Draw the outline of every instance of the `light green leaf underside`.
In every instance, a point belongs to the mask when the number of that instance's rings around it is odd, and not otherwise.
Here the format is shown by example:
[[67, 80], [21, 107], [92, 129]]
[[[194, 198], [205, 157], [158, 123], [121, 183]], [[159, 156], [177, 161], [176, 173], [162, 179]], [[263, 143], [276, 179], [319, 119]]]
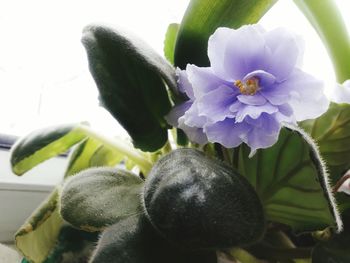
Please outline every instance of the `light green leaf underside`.
[[169, 25], [167, 30], [164, 42], [164, 54], [168, 61], [172, 64], [174, 64], [174, 55], [176, 39], [179, 28], [179, 24], [175, 23], [173, 23]]
[[326, 162], [331, 176], [332, 183], [336, 182], [350, 166], [350, 104], [338, 104], [332, 103], [327, 112], [317, 119], [303, 122], [301, 125], [311, 136], [315, 140], [319, 147], [319, 151]]
[[44, 261], [54, 246], [63, 222], [63, 220], [58, 213], [57, 202], [58, 190], [56, 189], [36, 211], [32, 215], [23, 226], [19, 229], [15, 235], [15, 243], [20, 252], [29, 260], [35, 263], [40, 263]]
[[126, 217], [140, 213], [142, 211], [141, 206], [140, 195], [143, 184], [143, 180], [134, 174], [117, 168], [94, 168], [83, 171], [66, 182], [61, 193], [61, 208], [60, 212], [65, 220], [74, 226], [83, 230], [92, 232], [101, 230], [107, 226], [113, 224]]
[[258, 151], [253, 158], [248, 158], [250, 149], [245, 145], [240, 147], [239, 160], [239, 172], [247, 177], [257, 191], [263, 203], [268, 220], [289, 225], [296, 231], [310, 231], [322, 229], [330, 225], [341, 228], [341, 221], [337, 222], [339, 216], [333, 214], [336, 213], [332, 199], [331, 193], [328, 192], [326, 185], [326, 175], [321, 162], [315, 152], [316, 151], [298, 131], [294, 131], [284, 128], [281, 132], [278, 142], [270, 148]]

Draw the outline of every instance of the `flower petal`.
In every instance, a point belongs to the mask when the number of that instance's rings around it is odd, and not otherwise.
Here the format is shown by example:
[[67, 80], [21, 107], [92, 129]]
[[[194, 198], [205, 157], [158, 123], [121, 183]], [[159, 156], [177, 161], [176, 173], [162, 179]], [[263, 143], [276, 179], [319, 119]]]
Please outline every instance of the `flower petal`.
[[238, 94], [237, 99], [244, 104], [253, 105], [263, 105], [268, 101], [260, 94], [258, 93], [254, 95], [239, 95]]
[[233, 113], [230, 111], [230, 107], [236, 100], [234, 88], [230, 88], [226, 86], [220, 86], [220, 87], [202, 96], [198, 101], [198, 113], [203, 116], [207, 117], [209, 119], [213, 122], [222, 121], [226, 118], [234, 117]]
[[266, 44], [269, 48], [271, 50], [273, 59], [271, 59], [270, 64], [267, 71], [271, 73], [276, 77], [278, 81], [282, 81], [286, 79], [292, 72], [295, 67], [300, 56], [303, 52], [299, 43], [300, 39], [295, 36], [296, 35], [283, 28], [277, 28], [277, 29], [267, 32], [264, 37], [265, 37]]
[[333, 90], [331, 95], [330, 97], [331, 101], [338, 103], [346, 103], [350, 104], [350, 80], [346, 80], [343, 84], [339, 84], [337, 83]]
[[168, 123], [174, 127], [177, 127], [178, 125], [178, 119], [184, 115], [187, 110], [191, 107], [192, 103], [191, 101], [187, 101], [185, 102], [180, 104], [173, 107], [170, 111], [165, 117], [165, 119]]
[[273, 75], [263, 70], [256, 70], [247, 74], [243, 79], [244, 82], [253, 77], [255, 77], [259, 79], [259, 85], [261, 88], [268, 87], [273, 84], [276, 80], [276, 77]]
[[253, 119], [258, 119], [262, 113], [272, 114], [278, 111], [278, 109], [277, 107], [270, 104], [271, 103], [267, 103], [265, 104], [260, 106], [248, 105], [242, 105], [242, 106], [236, 114], [236, 122], [241, 122], [248, 116]]
[[200, 144], [206, 144], [208, 141], [206, 134], [205, 135], [202, 128], [192, 127], [189, 126], [184, 123], [184, 117], [181, 117], [179, 120], [179, 128], [182, 129], [190, 140], [191, 141]]
[[196, 100], [192, 105], [186, 112], [184, 115], [184, 124], [190, 127], [192, 127], [203, 128], [203, 127], [207, 122], [207, 118], [204, 116], [200, 116], [198, 112], [198, 103]]
[[316, 118], [323, 114], [327, 110], [329, 105], [329, 101], [326, 97], [324, 93], [324, 87], [323, 82], [318, 80], [312, 76], [298, 69], [295, 69], [289, 78], [285, 81], [279, 85], [279, 88], [289, 90], [291, 91], [291, 97], [288, 103], [293, 109], [294, 115], [297, 121]]
[[204, 130], [209, 140], [207, 141], [220, 143], [222, 145], [227, 148], [231, 148], [236, 147], [242, 143], [243, 139], [249, 131], [249, 126], [245, 123], [235, 123], [235, 120], [230, 118], [225, 119], [225, 120], [211, 124], [205, 126]]
[[187, 72], [184, 70], [180, 70], [178, 67], [176, 70], [178, 89], [181, 93], [186, 94], [192, 101], [194, 98], [194, 97], [192, 85], [189, 81], [188, 79]]
[[251, 148], [251, 152], [250, 156], [254, 154], [257, 149], [266, 148], [270, 147], [278, 140], [278, 136], [281, 128], [281, 124], [276, 120], [274, 116], [264, 113], [257, 119], [247, 118], [245, 122], [249, 123], [251, 128], [247, 136], [246, 141], [247, 145]]
[[269, 51], [265, 46], [265, 41], [263, 37], [263, 29], [257, 25], [250, 25], [248, 26], [243, 26], [237, 30], [233, 30], [228, 28], [218, 28], [209, 39], [208, 46], [208, 56], [214, 72], [221, 78], [231, 82], [235, 80], [242, 80], [245, 75], [252, 71], [265, 68], [268, 63], [267, 59], [271, 57], [265, 53]]
[[199, 98], [205, 94], [212, 91], [225, 84], [230, 85], [229, 83], [224, 81], [216, 76], [210, 67], [205, 67], [201, 68], [194, 65], [188, 64], [186, 68], [187, 75], [191, 84], [192, 84], [193, 89], [194, 97], [198, 99]]

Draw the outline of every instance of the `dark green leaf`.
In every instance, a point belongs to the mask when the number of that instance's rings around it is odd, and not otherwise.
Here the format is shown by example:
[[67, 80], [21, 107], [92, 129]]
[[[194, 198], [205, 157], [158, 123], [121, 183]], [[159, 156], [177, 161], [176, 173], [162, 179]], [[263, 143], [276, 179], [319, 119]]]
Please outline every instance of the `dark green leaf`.
[[[23, 226], [18, 231], [15, 237], [17, 248], [29, 259], [35, 262], [42, 262], [48, 255], [56, 243], [58, 235], [63, 224], [63, 220], [60, 215], [57, 203], [58, 195], [58, 190], [55, 190], [46, 200], [31, 216]], [[65, 177], [71, 176], [91, 166], [91, 160], [102, 146], [99, 142], [91, 138], [89, 138], [80, 143], [73, 151], [70, 158], [69, 164], [66, 171]], [[114, 158], [108, 158], [100, 159], [94, 162], [95, 165], [115, 165]]]
[[211, 36], [218, 27], [223, 27], [238, 28], [242, 25], [256, 23], [273, 5], [278, 0], [222, 0], [218, 1], [208, 0], [191, 0], [182, 21], [178, 35], [175, 50], [175, 65], [183, 69], [185, 68], [188, 63], [194, 64], [198, 66], [208, 66], [209, 63], [207, 55], [207, 44], [210, 34]]
[[175, 23], [173, 23], [169, 25], [166, 33], [164, 44], [164, 54], [168, 61], [172, 64], [174, 64], [174, 56], [175, 46], [177, 35], [179, 28], [179, 24]]
[[332, 103], [327, 112], [317, 119], [303, 122], [301, 125], [311, 136], [315, 140], [319, 147], [319, 151], [327, 164], [331, 177], [332, 183], [335, 184], [336, 182], [350, 166], [350, 104], [338, 104]]
[[268, 220], [281, 223], [291, 226], [296, 231], [312, 231], [322, 229], [330, 225], [340, 229], [341, 223], [338, 213], [335, 208], [334, 199], [329, 189], [326, 172], [313, 142], [300, 130], [294, 130], [283, 128], [280, 133], [278, 142], [270, 148], [258, 151], [253, 158], [248, 158], [250, 150], [247, 146], [243, 145], [240, 147], [239, 160], [239, 172], [247, 177], [258, 193], [263, 203]]
[[128, 33], [103, 26], [91, 25], [84, 29], [82, 41], [87, 51], [90, 70], [94, 78], [100, 93], [100, 100], [103, 105], [121, 124], [126, 129], [133, 140], [134, 146], [145, 151], [154, 151], [162, 147], [165, 143], [167, 139], [167, 125], [164, 117], [169, 111], [171, 107], [166, 88], [165, 83], [174, 90], [176, 90], [175, 72], [173, 67], [146, 44]]
[[147, 178], [143, 193], [145, 212], [152, 223], [164, 237], [171, 241], [192, 249], [218, 249], [251, 244], [258, 241], [265, 233], [265, 217], [261, 201], [252, 187], [244, 177], [225, 164], [217, 160], [209, 158], [199, 151], [191, 148], [182, 148], [173, 151], [159, 160], [153, 167]]
[[98, 238], [98, 233], [90, 233], [78, 230], [66, 225], [61, 228], [58, 238], [55, 246], [50, 254], [43, 263], [62, 263], [67, 262], [74, 263], [83, 262], [87, 262], [91, 255], [95, 247], [95, 243], [97, 242]]
[[93, 263], [108, 263], [112, 262], [117, 263], [202, 263], [217, 263], [215, 251], [200, 251], [196, 252], [186, 251], [169, 243], [159, 235], [142, 213], [141, 215], [132, 216], [122, 220], [105, 230], [99, 241], [98, 245], [93, 257], [90, 262]]
[[142, 212], [141, 205], [140, 195], [143, 184], [143, 180], [135, 174], [116, 168], [93, 168], [81, 172], [67, 181], [64, 186], [61, 195], [61, 206], [60, 211], [63, 218], [72, 225], [86, 231], [97, 231], [115, 223], [125, 217]]
[[350, 210], [348, 210], [342, 215], [345, 226], [344, 227], [344, 231], [338, 234], [333, 235], [330, 240], [326, 241], [322, 241], [317, 244], [313, 250], [312, 257], [312, 263], [346, 263], [350, 262]]
[[21, 175], [42, 162], [66, 151], [75, 144], [83, 140], [86, 136], [79, 128], [79, 124], [71, 124], [69, 125], [64, 125], [51, 127], [35, 131], [17, 141], [15, 145], [12, 147], [10, 160], [11, 162], [13, 172], [18, 175]]

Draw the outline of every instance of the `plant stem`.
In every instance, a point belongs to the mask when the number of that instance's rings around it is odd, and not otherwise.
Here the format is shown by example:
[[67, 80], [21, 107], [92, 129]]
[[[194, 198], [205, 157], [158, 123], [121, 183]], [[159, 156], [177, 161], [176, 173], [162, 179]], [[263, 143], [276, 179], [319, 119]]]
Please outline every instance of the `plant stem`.
[[266, 258], [276, 260], [287, 260], [294, 259], [292, 260], [301, 259], [307, 259], [311, 257], [311, 248], [277, 248], [265, 245], [261, 245], [263, 246], [256, 247], [250, 250], [254, 253], [254, 254], [262, 258]]
[[245, 250], [240, 248], [234, 248], [228, 251], [229, 255], [233, 256], [234, 258], [235, 259], [242, 263], [261, 263], [261, 261], [255, 257]]
[[341, 83], [350, 78], [350, 38], [346, 26], [338, 9], [334, 1], [330, 0], [294, 0], [295, 3], [304, 14], [315, 29], [323, 42], [327, 50], [332, 61], [338, 83]]
[[77, 128], [80, 130], [88, 136], [97, 140], [104, 144], [107, 147], [114, 151], [120, 153], [118, 154], [123, 154], [126, 156], [136, 164], [138, 165], [143, 172], [143, 173], [148, 174], [152, 166], [152, 163], [150, 162], [141, 154], [135, 149], [123, 141], [118, 139], [114, 139], [108, 138], [94, 131], [89, 127], [84, 125], [81, 125]]

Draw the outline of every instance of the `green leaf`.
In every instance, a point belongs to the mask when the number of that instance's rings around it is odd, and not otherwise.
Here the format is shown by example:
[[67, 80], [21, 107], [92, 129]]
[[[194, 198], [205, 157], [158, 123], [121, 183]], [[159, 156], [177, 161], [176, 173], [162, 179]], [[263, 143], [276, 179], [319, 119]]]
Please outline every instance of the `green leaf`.
[[332, 183], [335, 184], [350, 166], [350, 104], [338, 104], [332, 103], [326, 113], [314, 120], [306, 121], [301, 124], [302, 126], [311, 136], [315, 140], [319, 147], [319, 151], [327, 164], [331, 177]]
[[15, 145], [12, 147], [10, 160], [13, 172], [18, 175], [21, 175], [37, 165], [45, 161], [66, 151], [71, 147], [85, 138], [86, 136], [83, 132], [79, 130], [79, 124], [71, 124], [67, 125], [61, 125], [38, 130], [35, 131], [17, 141]]
[[98, 233], [90, 233], [78, 230], [71, 227], [65, 224], [60, 230], [55, 246], [48, 257], [43, 263], [50, 263], [73, 262], [87, 262], [91, 255], [95, 247], [95, 245], [98, 239]]
[[179, 24], [175, 23], [173, 23], [168, 26], [165, 38], [164, 45], [164, 54], [168, 61], [172, 64], [174, 64], [174, 57], [175, 45], [178, 32], [179, 28]]
[[294, 0], [295, 4], [299, 7], [300, 11], [304, 14], [316, 31], [323, 42], [333, 64], [333, 68], [339, 83], [343, 82], [350, 78], [350, 36], [348, 33], [347, 26], [337, 5], [336, 1], [330, 0], [321, 0], [323, 1], [315, 0]]
[[44, 261], [54, 246], [61, 227], [63, 223], [63, 219], [59, 215], [57, 205], [58, 190], [56, 189], [47, 199], [31, 216], [17, 232], [15, 235], [15, 242], [18, 249], [27, 259], [36, 263], [40, 263]]
[[175, 65], [183, 69], [185, 68], [188, 63], [194, 64], [198, 66], [208, 66], [209, 64], [207, 53], [207, 44], [210, 34], [211, 36], [218, 27], [223, 27], [238, 28], [243, 25], [256, 23], [273, 5], [278, 0], [222, 0], [218, 1], [208, 0], [191, 0], [182, 21], [178, 35], [175, 50]]
[[143, 184], [143, 180], [135, 174], [116, 168], [93, 168], [82, 172], [67, 181], [64, 186], [61, 195], [61, 207], [60, 213], [65, 220], [76, 227], [86, 231], [99, 231], [107, 226], [115, 223], [123, 218], [139, 213], [142, 213], [140, 195]]
[[141, 214], [132, 216], [122, 220], [105, 230], [100, 239], [93, 257], [90, 261], [92, 263], [146, 263], [216, 263], [217, 261], [215, 251], [197, 251], [185, 250], [163, 239], [146, 218], [142, 212]]
[[112, 150], [101, 143], [100, 141], [93, 138], [87, 138], [76, 147], [72, 154], [65, 174], [65, 178], [75, 174], [87, 168], [92, 167], [108, 166], [112, 167], [119, 163], [124, 159], [126, 159], [126, 156]]
[[342, 214], [343, 220], [345, 224], [344, 229], [341, 233], [335, 234], [329, 240], [325, 241], [320, 241], [314, 248], [312, 254], [312, 263], [345, 263], [350, 262], [350, 227], [350, 210], [348, 210]]
[[175, 72], [173, 67], [146, 44], [128, 33], [103, 26], [91, 25], [85, 28], [83, 32], [82, 42], [86, 49], [88, 57], [90, 70], [96, 82], [100, 95], [100, 100], [103, 105], [121, 124], [127, 131], [132, 138], [134, 145], [144, 151], [154, 151], [162, 147], [167, 140], [167, 124], [164, 117], [169, 111], [171, 107], [166, 88], [165, 83], [174, 90], [176, 90]]
[[320, 230], [330, 225], [336, 227], [339, 231], [342, 227], [340, 218], [335, 206], [334, 199], [329, 188], [327, 174], [314, 143], [303, 131], [283, 128], [280, 133], [278, 142], [270, 148], [257, 151], [253, 158], [248, 157], [250, 150], [245, 144], [240, 147], [238, 166], [240, 173], [244, 175], [256, 189], [263, 203], [268, 220], [285, 224], [291, 226], [293, 230], [298, 232]]
[[[59, 213], [57, 201], [58, 199], [58, 190], [56, 189], [36, 211], [32, 215], [28, 220], [18, 231], [15, 238], [17, 247], [25, 256], [29, 260], [36, 262], [43, 262], [55, 245], [60, 231], [63, 224], [63, 220]], [[65, 177], [69, 177], [91, 166], [91, 160], [102, 146], [100, 142], [90, 138], [78, 144], [71, 154]], [[112, 162], [112, 158], [108, 159], [99, 159], [100, 161], [93, 163], [97, 165], [115, 165], [116, 163]]]

